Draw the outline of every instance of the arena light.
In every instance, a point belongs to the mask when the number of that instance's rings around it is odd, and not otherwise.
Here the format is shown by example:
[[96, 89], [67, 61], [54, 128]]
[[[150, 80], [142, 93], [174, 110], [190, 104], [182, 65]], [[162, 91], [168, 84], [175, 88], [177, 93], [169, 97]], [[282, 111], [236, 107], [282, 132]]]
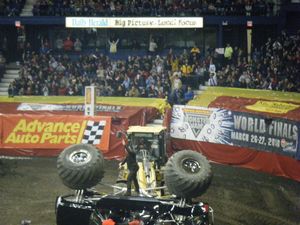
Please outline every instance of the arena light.
[[65, 26], [68, 28], [203, 28], [203, 17], [66, 17], [65, 22]]

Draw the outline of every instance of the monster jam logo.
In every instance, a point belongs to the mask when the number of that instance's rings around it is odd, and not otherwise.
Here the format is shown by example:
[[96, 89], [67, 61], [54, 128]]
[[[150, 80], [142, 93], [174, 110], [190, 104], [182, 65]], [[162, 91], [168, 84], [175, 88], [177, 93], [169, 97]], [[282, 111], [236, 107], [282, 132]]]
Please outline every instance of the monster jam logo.
[[184, 122], [188, 123], [195, 137], [196, 138], [197, 138], [201, 131], [203, 127], [207, 124], [209, 120], [209, 116], [196, 114], [192, 113], [185, 112]]

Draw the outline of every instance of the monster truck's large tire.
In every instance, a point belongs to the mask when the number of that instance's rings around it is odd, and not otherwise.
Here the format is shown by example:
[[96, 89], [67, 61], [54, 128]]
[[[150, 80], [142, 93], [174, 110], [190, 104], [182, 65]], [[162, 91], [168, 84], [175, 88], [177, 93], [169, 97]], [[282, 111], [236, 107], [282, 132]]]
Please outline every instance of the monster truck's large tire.
[[60, 154], [57, 160], [57, 167], [59, 175], [63, 182], [66, 186], [72, 189], [84, 189], [89, 188], [96, 185], [103, 178], [104, 172], [104, 159], [102, 153], [98, 149], [91, 145], [85, 144], [76, 144], [68, 147]]
[[211, 167], [207, 159], [201, 153], [190, 150], [182, 150], [172, 155], [166, 164], [164, 173], [165, 183], [170, 193], [175, 195], [179, 197], [187, 198], [191, 198], [199, 196], [205, 192], [208, 187], [210, 183], [212, 178], [212, 174]]

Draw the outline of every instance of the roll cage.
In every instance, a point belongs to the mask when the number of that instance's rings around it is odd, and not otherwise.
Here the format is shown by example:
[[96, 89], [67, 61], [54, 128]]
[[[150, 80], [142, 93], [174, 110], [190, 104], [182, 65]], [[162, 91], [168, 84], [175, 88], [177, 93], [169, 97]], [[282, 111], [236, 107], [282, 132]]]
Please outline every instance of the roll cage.
[[[205, 225], [212, 224], [213, 220], [213, 211], [208, 204], [201, 202], [187, 202], [183, 199], [174, 198], [160, 199], [144, 196], [126, 196], [114, 194], [103, 195], [96, 192], [83, 190], [75, 192], [77, 194], [58, 197], [56, 203], [57, 225], [64, 225], [68, 224], [79, 225], [90, 225], [92, 219], [95, 225], [100, 223], [110, 215], [113, 214], [117, 216], [115, 219], [121, 223], [127, 223], [133, 214], [139, 214], [145, 225], [164, 224], [190, 224]], [[66, 219], [70, 221], [70, 223], [66, 223]]]

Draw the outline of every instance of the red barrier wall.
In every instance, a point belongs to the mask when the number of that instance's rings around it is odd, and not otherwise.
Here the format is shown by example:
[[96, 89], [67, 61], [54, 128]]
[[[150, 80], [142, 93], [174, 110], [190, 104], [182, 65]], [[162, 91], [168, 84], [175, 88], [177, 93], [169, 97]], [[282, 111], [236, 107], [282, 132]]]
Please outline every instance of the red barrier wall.
[[286, 177], [300, 182], [300, 162], [290, 157], [285, 156], [270, 152], [257, 151], [252, 149], [244, 148], [233, 146], [219, 144], [215, 144], [206, 142], [199, 142], [184, 140], [172, 139], [173, 152], [184, 149], [189, 149], [197, 151], [202, 153], [211, 161], [223, 164], [239, 166], [240, 167], [249, 168], [254, 170], [263, 172], [278, 176]]

